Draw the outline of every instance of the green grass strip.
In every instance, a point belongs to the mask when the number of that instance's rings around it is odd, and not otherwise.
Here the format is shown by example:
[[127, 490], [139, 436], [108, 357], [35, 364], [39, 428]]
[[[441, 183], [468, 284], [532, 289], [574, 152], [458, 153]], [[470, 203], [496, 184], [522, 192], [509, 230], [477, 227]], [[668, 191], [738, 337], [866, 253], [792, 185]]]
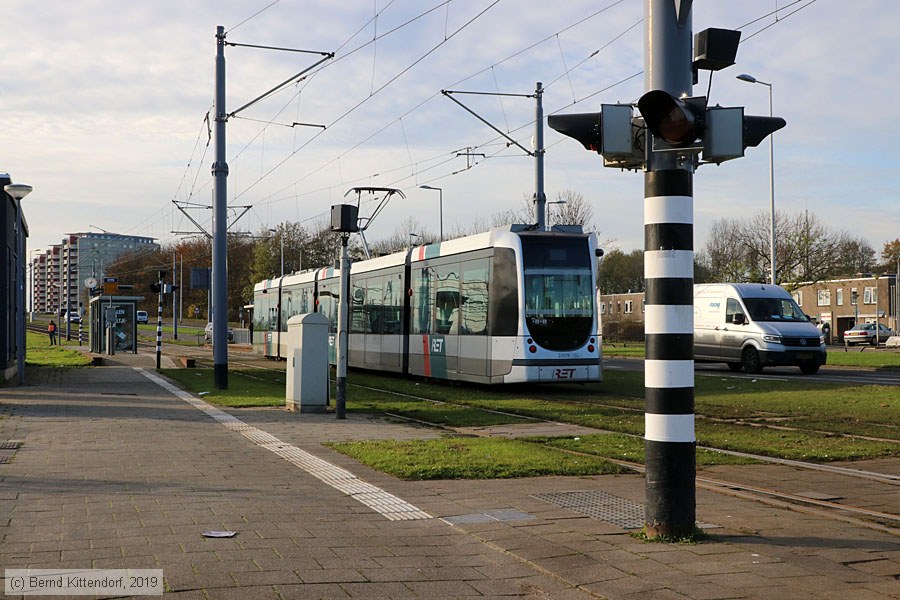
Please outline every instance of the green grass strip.
[[595, 456], [581, 456], [515, 439], [452, 437], [445, 437], [440, 439], [407, 441], [386, 440], [334, 443], [329, 446], [378, 470], [399, 478], [410, 480], [456, 479], [490, 479], [527, 477], [551, 475], [577, 476], [624, 473], [630, 470]]

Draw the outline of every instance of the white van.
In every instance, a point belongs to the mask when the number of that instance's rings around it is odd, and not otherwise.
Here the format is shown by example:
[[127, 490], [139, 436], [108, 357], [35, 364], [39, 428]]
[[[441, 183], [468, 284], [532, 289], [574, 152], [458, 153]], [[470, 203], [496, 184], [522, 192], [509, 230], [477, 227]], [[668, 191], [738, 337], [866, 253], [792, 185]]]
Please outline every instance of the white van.
[[758, 373], [766, 366], [798, 366], [804, 374], [815, 374], [826, 361], [825, 341], [820, 331], [809, 320], [785, 289], [767, 284], [696, 284], [694, 288], [694, 359], [698, 362], [725, 362], [733, 372], [743, 369], [749, 373]]

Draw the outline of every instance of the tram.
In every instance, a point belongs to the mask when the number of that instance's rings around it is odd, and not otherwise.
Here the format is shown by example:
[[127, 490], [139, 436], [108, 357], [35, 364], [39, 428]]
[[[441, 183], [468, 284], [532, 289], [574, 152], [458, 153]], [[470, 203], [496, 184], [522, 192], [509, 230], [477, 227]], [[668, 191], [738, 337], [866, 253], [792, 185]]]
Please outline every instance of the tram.
[[[387, 371], [431, 378], [494, 384], [526, 382], [580, 382], [601, 380], [601, 325], [597, 304], [598, 248], [596, 236], [571, 227], [564, 231], [535, 231], [516, 225], [454, 240], [414, 247], [404, 252], [353, 263], [349, 279], [349, 324], [348, 363], [351, 367]], [[340, 283], [339, 269], [325, 268], [256, 283], [254, 290], [253, 351], [274, 359], [286, 358], [286, 323], [295, 314], [320, 312], [329, 318], [329, 359], [334, 365]]]

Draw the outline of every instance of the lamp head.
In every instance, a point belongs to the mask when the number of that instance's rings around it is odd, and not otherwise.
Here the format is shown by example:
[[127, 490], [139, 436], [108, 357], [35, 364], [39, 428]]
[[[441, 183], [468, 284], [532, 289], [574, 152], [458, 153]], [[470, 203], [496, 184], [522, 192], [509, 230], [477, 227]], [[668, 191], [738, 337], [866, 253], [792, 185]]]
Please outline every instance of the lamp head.
[[740, 74], [735, 77], [740, 80], [751, 83], [757, 83], [757, 79], [753, 76], [748, 74]]
[[33, 190], [32, 186], [24, 184], [9, 184], [4, 186], [5, 192], [14, 198], [14, 199], [19, 200], [23, 199], [26, 196]]

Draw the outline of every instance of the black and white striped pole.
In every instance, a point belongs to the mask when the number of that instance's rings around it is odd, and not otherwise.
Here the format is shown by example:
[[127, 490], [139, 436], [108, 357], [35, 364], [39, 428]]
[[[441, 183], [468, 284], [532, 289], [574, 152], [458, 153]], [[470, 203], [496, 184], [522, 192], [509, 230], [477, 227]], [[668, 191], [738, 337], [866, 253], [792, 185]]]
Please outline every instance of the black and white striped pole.
[[[645, 444], [646, 490], [645, 528], [649, 537], [683, 537], [693, 534], [696, 515], [693, 332], [693, 185], [694, 155], [690, 150], [680, 151], [678, 147], [694, 142], [702, 123], [692, 119], [697, 116], [677, 99], [691, 96], [693, 81], [691, 0], [646, 0], [645, 7], [645, 93], [637, 105], [648, 127], [644, 209], [645, 247]], [[659, 142], [670, 143], [673, 147], [657, 147]]]
[[161, 369], [162, 334], [163, 312], [163, 305], [164, 283], [165, 271], [161, 270], [159, 272], [158, 287], [158, 314], [156, 338], [156, 368]]
[[[693, 333], [693, 173], [698, 164], [722, 162], [742, 157], [746, 148], [755, 146], [787, 123], [781, 117], [745, 116], [742, 107], [707, 107], [707, 97], [690, 97], [697, 70], [717, 71], [734, 64], [741, 32], [711, 28], [699, 33], [695, 49], [692, 34], [692, 0], [645, 0], [645, 93], [637, 103], [642, 118], [634, 120], [631, 105], [604, 104], [601, 112], [550, 116], [549, 127], [579, 141], [587, 149], [604, 155], [604, 166], [645, 171], [644, 231], [645, 235], [645, 326], [646, 346], [645, 381], [646, 532], [649, 537], [683, 537], [693, 535], [696, 516]], [[635, 134], [635, 128], [646, 131], [646, 138]]]

